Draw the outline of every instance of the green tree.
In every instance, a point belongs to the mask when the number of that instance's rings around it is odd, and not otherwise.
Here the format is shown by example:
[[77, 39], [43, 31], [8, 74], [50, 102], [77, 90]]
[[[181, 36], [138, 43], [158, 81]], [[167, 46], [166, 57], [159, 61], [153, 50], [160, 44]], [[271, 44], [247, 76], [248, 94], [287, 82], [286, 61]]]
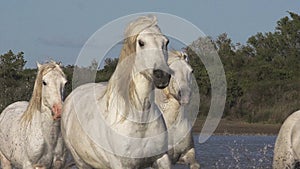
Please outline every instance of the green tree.
[[29, 72], [24, 72], [24, 66], [26, 62], [24, 59], [24, 53], [22, 52], [15, 54], [10, 50], [8, 52], [0, 56], [0, 107], [0, 111], [9, 104], [15, 101], [24, 99], [28, 99], [29, 92], [28, 92], [31, 88], [32, 78], [31, 80], [31, 75], [27, 74]]
[[19, 54], [14, 54], [10, 49], [8, 52], [2, 55], [0, 55], [0, 76], [4, 78], [18, 78], [18, 77], [20, 73], [23, 69], [26, 63], [26, 62], [24, 59], [24, 53], [22, 52], [17, 53]]

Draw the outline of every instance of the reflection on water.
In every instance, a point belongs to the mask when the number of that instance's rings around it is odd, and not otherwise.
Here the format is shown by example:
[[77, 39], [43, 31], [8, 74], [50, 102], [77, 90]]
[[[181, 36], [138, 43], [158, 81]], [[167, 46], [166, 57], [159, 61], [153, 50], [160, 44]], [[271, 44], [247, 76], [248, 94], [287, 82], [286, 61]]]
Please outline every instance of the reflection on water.
[[[221, 169], [233, 168], [242, 169], [260, 168], [265, 169], [272, 168], [272, 164], [273, 152], [276, 136], [213, 136], [206, 142], [202, 144], [197, 143], [198, 135], [194, 135], [195, 145], [197, 153], [197, 159], [201, 165], [201, 169], [214, 169], [212, 168]], [[173, 168], [180, 169], [186, 169], [189, 167], [178, 165]]]

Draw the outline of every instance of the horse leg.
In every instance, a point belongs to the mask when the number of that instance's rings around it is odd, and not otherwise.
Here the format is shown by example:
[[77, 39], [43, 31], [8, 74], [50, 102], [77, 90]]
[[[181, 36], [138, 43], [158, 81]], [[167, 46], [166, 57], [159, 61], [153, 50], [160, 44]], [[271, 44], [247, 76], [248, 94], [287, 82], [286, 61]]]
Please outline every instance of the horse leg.
[[63, 168], [63, 167], [65, 164], [67, 156], [68, 153], [61, 135], [60, 135], [57, 142], [54, 153], [53, 164], [52, 162], [53, 168], [54, 169], [58, 169]]
[[179, 160], [185, 164], [189, 164], [190, 165], [190, 169], [198, 169], [200, 168], [200, 164], [196, 161], [195, 154], [195, 150], [196, 149], [192, 148], [190, 150], [186, 152], [183, 156], [181, 156]]
[[12, 169], [12, 167], [10, 162], [0, 151], [0, 155], [1, 165], [2, 169]]
[[70, 153], [71, 153], [76, 165], [79, 169], [91, 169], [93, 168], [88, 165], [82, 160], [81, 159], [77, 154], [76, 152], [70, 144], [69, 145], [67, 141], [65, 141], [65, 143], [69, 149]]
[[171, 169], [171, 162], [168, 155], [166, 154], [164, 155], [160, 158], [156, 160], [153, 166], [153, 168], [158, 169]]

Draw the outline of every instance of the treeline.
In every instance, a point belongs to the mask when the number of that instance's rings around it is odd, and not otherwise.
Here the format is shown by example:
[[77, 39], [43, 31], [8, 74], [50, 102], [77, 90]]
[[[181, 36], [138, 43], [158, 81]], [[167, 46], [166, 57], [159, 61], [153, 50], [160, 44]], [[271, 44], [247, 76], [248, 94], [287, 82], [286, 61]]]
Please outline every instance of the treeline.
[[[206, 42], [209, 41], [218, 53], [222, 61], [225, 70], [227, 82], [227, 96], [226, 105], [223, 117], [230, 119], [237, 119], [249, 122], [281, 123], [287, 116], [296, 110], [300, 109], [300, 15], [290, 12], [288, 16], [284, 17], [278, 21], [274, 32], [260, 33], [250, 37], [244, 45], [238, 44], [233, 44], [232, 40], [228, 37], [226, 33], [222, 34], [215, 39], [209, 38], [199, 38], [196, 42], [202, 50]], [[0, 55], [0, 112], [9, 104], [15, 101], [30, 99], [36, 73], [36, 69], [24, 69], [25, 62], [23, 52], [15, 54], [10, 50], [6, 54]], [[187, 47], [186, 50], [190, 57], [190, 63], [194, 70], [194, 75], [197, 81], [200, 91], [201, 102], [199, 116], [205, 116], [209, 110], [211, 90], [209, 78], [205, 68], [198, 56], [191, 50], [191, 47]], [[103, 69], [97, 71], [95, 82], [108, 81], [116, 66], [118, 59], [107, 58]], [[72, 81], [74, 66], [69, 65], [63, 68], [68, 80], [65, 91], [66, 96], [72, 91]], [[90, 70], [87, 68], [82, 72]]]
[[[200, 38], [196, 41], [200, 48], [204, 50], [203, 43], [210, 41], [214, 49], [216, 49], [222, 61], [225, 70], [227, 82], [227, 96], [226, 107], [224, 113], [224, 117], [230, 119], [239, 119], [250, 122], [257, 122], [280, 123], [289, 115], [296, 110], [300, 110], [300, 15], [290, 12], [288, 16], [284, 17], [278, 21], [274, 32], [260, 33], [250, 37], [245, 45], [237, 44], [233, 44], [231, 39], [224, 33], [215, 39], [209, 38]], [[201, 102], [200, 113], [206, 114], [210, 105], [210, 82], [206, 71], [200, 60], [191, 49], [191, 47], [187, 47], [187, 51], [191, 58], [191, 63], [194, 69], [194, 74], [197, 80], [200, 89], [201, 97]]]
[[[9, 50], [8, 52], [0, 56], [0, 113], [10, 104], [17, 101], [28, 101], [30, 100], [37, 72], [36, 68], [29, 69], [29, 68], [25, 69], [24, 67], [26, 63], [23, 51], [16, 54]], [[72, 90], [72, 83], [73, 73], [76, 67], [82, 73], [82, 77], [86, 77], [88, 79], [92, 79], [85, 76], [92, 76], [93, 72], [91, 72], [91, 68], [79, 68], [72, 65], [62, 66], [64, 72], [66, 75], [68, 81], [65, 86], [64, 97], [66, 97]], [[118, 59], [107, 58], [105, 61], [105, 65], [103, 69], [97, 71], [96, 76], [93, 82], [101, 82], [108, 81], [114, 70], [117, 64]]]

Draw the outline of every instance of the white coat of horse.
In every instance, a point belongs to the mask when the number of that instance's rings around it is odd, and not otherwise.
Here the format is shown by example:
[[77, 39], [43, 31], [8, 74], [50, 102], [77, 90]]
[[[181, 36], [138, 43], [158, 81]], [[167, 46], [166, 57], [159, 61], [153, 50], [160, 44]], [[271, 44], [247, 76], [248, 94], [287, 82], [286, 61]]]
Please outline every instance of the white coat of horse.
[[38, 71], [34, 86], [34, 90], [30, 102], [23, 101], [15, 102], [4, 109], [0, 116], [0, 156], [2, 169], [11, 169], [12, 166], [25, 169], [38, 169], [54, 167], [55, 168], [60, 168], [62, 164], [61, 163], [62, 151], [55, 147], [63, 142], [59, 141], [60, 133], [60, 124], [59, 120], [62, 110], [62, 94], [64, 86], [66, 82], [65, 76], [59, 65], [53, 62], [42, 65], [38, 64]]
[[156, 16], [143, 16], [130, 23], [125, 32], [125, 38], [117, 67], [107, 85], [92, 83], [87, 84], [77, 87], [66, 99], [64, 103], [62, 117], [62, 132], [66, 145], [73, 156], [78, 168], [83, 169], [99, 168], [124, 169], [131, 169], [151, 167], [165, 169], [170, 168], [170, 161], [167, 153], [167, 137], [166, 126], [160, 111], [154, 102], [154, 88], [165, 88], [169, 83], [170, 76], [167, 72], [171, 71], [167, 64], [167, 46], [168, 40], [161, 32], [157, 24]]
[[190, 169], [199, 169], [200, 167], [199, 163], [195, 160], [195, 151], [193, 139], [191, 130], [192, 126], [192, 121], [187, 118], [187, 113], [184, 106], [189, 103], [192, 90], [191, 91], [192, 79], [192, 74], [193, 70], [188, 63], [188, 57], [186, 53], [177, 51], [169, 52], [168, 64], [174, 73], [170, 80], [169, 86], [164, 89], [156, 89], [156, 96], [155, 100], [160, 109], [163, 113], [164, 118], [168, 129], [169, 149], [170, 147], [169, 155], [172, 162], [174, 164], [178, 162], [190, 165]]
[[286, 119], [281, 127], [278, 135], [276, 141], [274, 150], [273, 167], [275, 169], [289, 169], [300, 168], [300, 109], [292, 114]]

